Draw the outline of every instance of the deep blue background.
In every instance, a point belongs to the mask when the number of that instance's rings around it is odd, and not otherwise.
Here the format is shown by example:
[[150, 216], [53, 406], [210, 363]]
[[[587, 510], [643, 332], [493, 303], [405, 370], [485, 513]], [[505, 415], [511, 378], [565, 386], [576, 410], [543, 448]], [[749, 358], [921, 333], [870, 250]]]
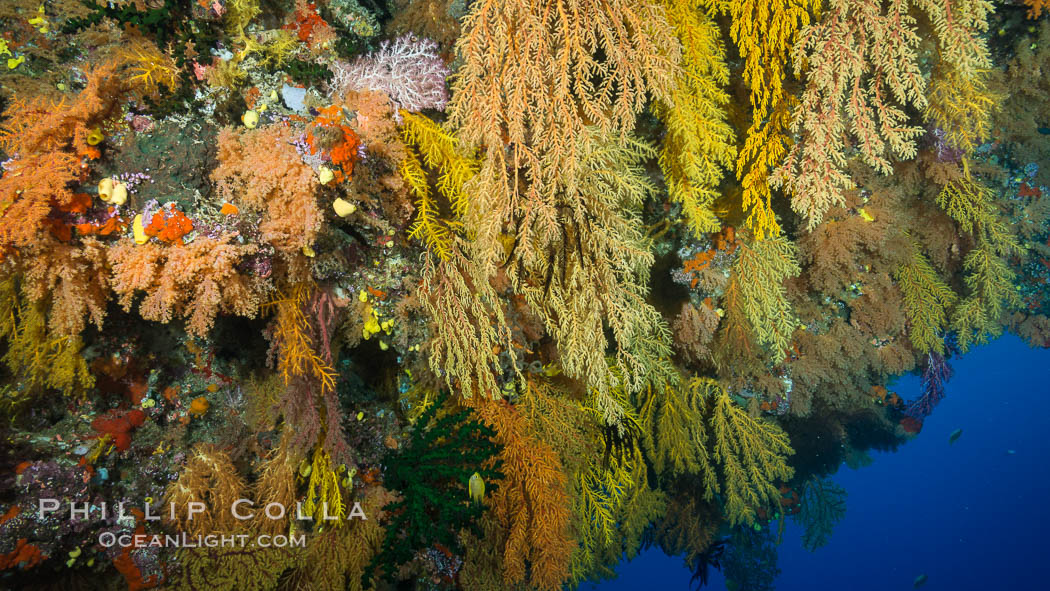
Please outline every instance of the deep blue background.
[[[874, 464], [854, 471], [844, 466], [832, 478], [849, 492], [846, 516], [836, 527], [828, 545], [810, 553], [801, 547], [801, 532], [790, 519], [780, 548], [778, 590], [840, 589], [862, 591], [908, 590], [919, 573], [929, 575], [922, 591], [985, 589], [1046, 589], [1050, 547], [1046, 540], [1050, 519], [1050, 350], [1031, 349], [1016, 337], [1009, 335], [950, 360], [955, 372], [944, 399], [926, 421], [920, 435], [893, 453], [872, 452]], [[580, 590], [614, 591], [642, 589], [687, 590], [690, 576], [680, 557], [669, 557], [654, 549], [616, 567], [620, 578], [598, 584], [584, 583]], [[917, 376], [904, 376], [892, 388], [907, 400], [917, 397], [919, 384]], [[714, 572], [708, 590], [725, 590], [724, 578]], [[964, 431], [955, 445], [948, 445], [949, 434], [959, 427]]]

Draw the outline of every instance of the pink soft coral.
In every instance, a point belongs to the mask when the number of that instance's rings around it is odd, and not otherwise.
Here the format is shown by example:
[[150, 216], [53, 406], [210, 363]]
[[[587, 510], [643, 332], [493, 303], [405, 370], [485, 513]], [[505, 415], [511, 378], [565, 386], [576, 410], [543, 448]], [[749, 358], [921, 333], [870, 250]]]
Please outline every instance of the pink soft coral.
[[385, 93], [394, 105], [395, 119], [399, 109], [415, 112], [428, 108], [442, 110], [449, 99], [445, 79], [449, 71], [439, 56], [437, 44], [429, 39], [420, 39], [411, 34], [396, 39], [393, 43], [387, 41], [382, 43], [378, 51], [349, 63], [337, 63], [334, 67], [334, 77], [331, 84], [332, 89], [343, 95], [351, 91], [373, 90]]

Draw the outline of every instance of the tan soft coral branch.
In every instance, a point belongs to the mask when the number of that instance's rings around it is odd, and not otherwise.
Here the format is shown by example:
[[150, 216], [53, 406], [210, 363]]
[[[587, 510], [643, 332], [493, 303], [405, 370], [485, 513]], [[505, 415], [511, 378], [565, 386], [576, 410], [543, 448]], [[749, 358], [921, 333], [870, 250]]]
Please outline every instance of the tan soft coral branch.
[[217, 313], [222, 312], [253, 317], [258, 311], [266, 287], [259, 280], [237, 270], [236, 265], [257, 251], [257, 246], [231, 243], [237, 234], [226, 234], [218, 238], [200, 237], [186, 245], [165, 246], [157, 244], [136, 245], [131, 239], [123, 239], [109, 249], [109, 258], [112, 265], [112, 286], [125, 310], [130, 310], [136, 293], [146, 293], [138, 309], [144, 319], [167, 323], [177, 317], [187, 318], [187, 332], [202, 338], [210, 331]]
[[770, 178], [770, 183], [792, 193], [792, 207], [805, 220], [808, 231], [820, 223], [829, 207], [843, 204], [843, 191], [854, 186], [844, 167], [854, 143], [861, 159], [882, 174], [890, 174], [894, 159], [907, 160], [914, 158], [922, 128], [911, 124], [905, 108], [926, 109], [926, 83], [920, 70], [919, 47], [921, 41], [911, 7], [922, 9], [932, 22], [942, 61], [955, 67], [967, 79], [988, 66], [988, 52], [979, 32], [986, 29], [990, 4], [979, 0], [888, 0], [831, 0], [822, 21], [805, 27], [794, 49], [794, 62], [807, 64], [806, 85], [792, 130], [802, 136]]
[[105, 246], [94, 237], [86, 237], [78, 247], [47, 237], [32, 251], [38, 256], [28, 256], [25, 262], [24, 284], [23, 289], [32, 301], [43, 301], [50, 297], [49, 329], [56, 335], [67, 336], [78, 336], [84, 328], [88, 317], [97, 327], [101, 328], [109, 295], [109, 285], [106, 268]]
[[212, 173], [220, 194], [228, 202], [238, 206], [243, 211], [261, 215], [260, 229], [263, 241], [270, 244], [287, 259], [297, 258], [314, 243], [324, 219], [323, 212], [317, 203], [316, 192], [319, 186], [315, 172], [304, 162], [294, 146], [291, 129], [278, 125], [250, 131], [237, 131], [227, 127], [218, 134], [218, 157], [220, 164]]

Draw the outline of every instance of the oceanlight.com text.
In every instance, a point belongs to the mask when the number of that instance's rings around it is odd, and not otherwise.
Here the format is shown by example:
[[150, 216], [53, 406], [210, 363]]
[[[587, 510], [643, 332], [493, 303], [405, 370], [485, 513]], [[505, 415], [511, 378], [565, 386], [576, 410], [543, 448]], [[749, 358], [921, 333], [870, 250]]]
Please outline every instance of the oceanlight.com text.
[[99, 535], [98, 542], [103, 547], [139, 548], [156, 547], [181, 548], [191, 548], [244, 547], [252, 544], [257, 547], [263, 548], [306, 547], [306, 535], [262, 534], [254, 537], [248, 534], [233, 534], [227, 535], [213, 534], [192, 536], [185, 533], [179, 534], [118, 534], [110, 532], [105, 532]]

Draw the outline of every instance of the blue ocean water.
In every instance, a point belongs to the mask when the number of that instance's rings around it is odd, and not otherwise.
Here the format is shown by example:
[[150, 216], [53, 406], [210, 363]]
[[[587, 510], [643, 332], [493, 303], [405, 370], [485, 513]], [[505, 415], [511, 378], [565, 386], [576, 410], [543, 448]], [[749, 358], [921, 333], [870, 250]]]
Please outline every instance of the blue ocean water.
[[[1050, 487], [1050, 349], [1032, 349], [1016, 337], [1009, 335], [950, 360], [955, 372], [944, 399], [925, 422], [921, 434], [892, 453], [871, 452], [874, 463], [854, 471], [844, 466], [831, 478], [848, 491], [846, 516], [836, 527], [829, 543], [811, 553], [801, 547], [801, 530], [790, 520], [778, 551], [780, 574], [776, 581], [777, 590], [824, 590], [879, 591], [912, 589], [916, 576], [927, 575], [923, 590], [1047, 589], [1045, 569], [1050, 556], [1050, 507], [1045, 496]], [[669, 557], [654, 548], [617, 567], [618, 579], [597, 584], [584, 583], [579, 590], [616, 591], [644, 589], [688, 590], [691, 576], [680, 557]], [[919, 390], [918, 376], [904, 376], [893, 387], [905, 400], [917, 397]], [[725, 579], [714, 571], [706, 589], [726, 590]], [[962, 436], [949, 445], [949, 434], [962, 428]]]

